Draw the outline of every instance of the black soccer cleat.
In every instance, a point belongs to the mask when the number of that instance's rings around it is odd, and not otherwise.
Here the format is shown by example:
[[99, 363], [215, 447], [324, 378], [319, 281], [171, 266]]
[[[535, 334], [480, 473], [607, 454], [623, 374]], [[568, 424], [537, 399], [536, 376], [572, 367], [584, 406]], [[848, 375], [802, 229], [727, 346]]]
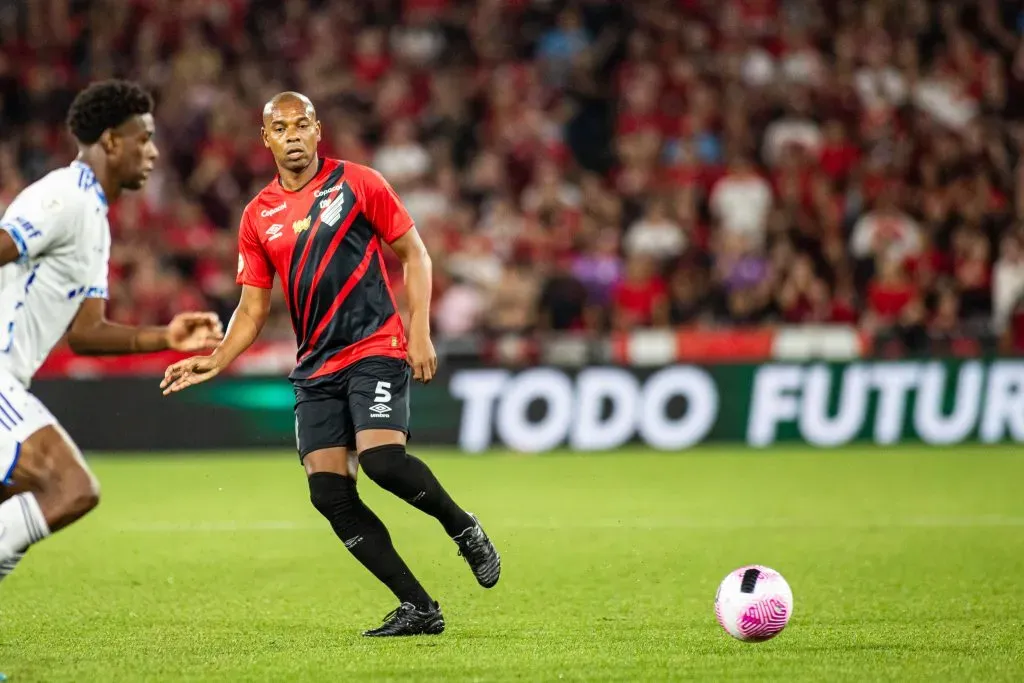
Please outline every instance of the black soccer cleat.
[[468, 513], [475, 523], [453, 539], [459, 547], [459, 555], [466, 560], [480, 585], [486, 588], [492, 588], [499, 580], [501, 568], [501, 560], [500, 555], [484, 531], [475, 515]]
[[441, 634], [445, 628], [444, 618], [439, 606], [435, 601], [431, 610], [418, 610], [412, 603], [405, 602], [384, 617], [384, 622], [380, 627], [363, 632], [362, 636], [371, 637], [397, 637], [423, 635], [434, 635]]

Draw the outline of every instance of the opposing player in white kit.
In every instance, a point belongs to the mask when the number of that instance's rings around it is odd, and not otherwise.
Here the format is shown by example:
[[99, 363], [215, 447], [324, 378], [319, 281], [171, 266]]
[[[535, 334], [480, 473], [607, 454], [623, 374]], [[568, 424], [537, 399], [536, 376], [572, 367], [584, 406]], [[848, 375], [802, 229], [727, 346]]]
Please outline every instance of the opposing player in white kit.
[[133, 327], [109, 323], [105, 318], [110, 235], [107, 217], [108, 203], [116, 200], [123, 190], [143, 187], [157, 159], [151, 97], [137, 85], [123, 81], [106, 81], [92, 85], [77, 95], [68, 114], [68, 124], [79, 145], [78, 159], [69, 166], [54, 171], [24, 190], [10, 205], [0, 221], [0, 475], [6, 499], [0, 506], [0, 579], [10, 573], [28, 547], [83, 516], [98, 504], [98, 485], [73, 442], [42, 403], [27, 390], [33, 374], [64, 335], [74, 351], [83, 354], [129, 354], [174, 349], [188, 352], [213, 346], [222, 337], [220, 322], [214, 313], [180, 313], [165, 327]]

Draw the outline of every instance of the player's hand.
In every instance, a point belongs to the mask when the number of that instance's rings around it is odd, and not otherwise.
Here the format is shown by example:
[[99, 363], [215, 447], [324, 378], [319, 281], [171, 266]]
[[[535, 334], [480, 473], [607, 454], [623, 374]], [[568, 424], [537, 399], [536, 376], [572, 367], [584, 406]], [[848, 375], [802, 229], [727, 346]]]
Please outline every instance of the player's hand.
[[212, 348], [223, 339], [223, 327], [217, 315], [213, 313], [186, 312], [176, 315], [167, 326], [167, 340], [169, 348], [178, 351], [189, 352]]
[[212, 356], [196, 356], [182, 360], [171, 365], [165, 370], [165, 374], [160, 386], [165, 396], [209, 380], [217, 376], [223, 368], [216, 359]]
[[438, 363], [434, 347], [428, 335], [412, 335], [408, 343], [407, 352], [407, 361], [413, 371], [413, 378], [424, 383], [428, 383], [436, 373]]

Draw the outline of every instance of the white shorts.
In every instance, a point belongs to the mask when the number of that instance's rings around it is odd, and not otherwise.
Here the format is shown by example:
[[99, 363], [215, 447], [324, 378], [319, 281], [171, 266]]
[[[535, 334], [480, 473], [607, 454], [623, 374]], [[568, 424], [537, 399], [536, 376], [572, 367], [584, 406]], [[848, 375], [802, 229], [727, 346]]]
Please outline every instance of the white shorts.
[[56, 424], [56, 420], [49, 410], [12, 375], [4, 369], [0, 369], [0, 478], [0, 483], [7, 484], [20, 456], [22, 443], [42, 428]]

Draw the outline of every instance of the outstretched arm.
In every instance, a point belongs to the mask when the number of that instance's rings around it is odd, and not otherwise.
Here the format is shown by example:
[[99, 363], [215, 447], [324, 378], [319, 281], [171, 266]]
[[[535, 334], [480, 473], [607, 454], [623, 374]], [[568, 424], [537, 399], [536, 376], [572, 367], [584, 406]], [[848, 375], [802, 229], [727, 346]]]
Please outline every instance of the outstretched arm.
[[174, 317], [169, 325], [157, 327], [139, 327], [116, 324], [106, 320], [106, 301], [101, 298], [86, 298], [68, 330], [67, 339], [72, 351], [82, 355], [115, 355], [154, 352], [169, 349], [181, 351], [194, 351], [212, 347], [223, 338], [222, 325], [214, 313], [181, 313]]
[[216, 376], [254, 343], [266, 323], [269, 313], [272, 290], [244, 284], [239, 304], [232, 317], [224, 338], [211, 355], [192, 357], [178, 362], [168, 367], [161, 385], [164, 395], [177, 392], [190, 386], [204, 382]]
[[[106, 300], [98, 297], [86, 297], [67, 332], [68, 343], [74, 352], [83, 355], [117, 355], [152, 352], [173, 349], [183, 351], [194, 351], [211, 347], [222, 338], [222, 325], [214, 313], [183, 313], [174, 317], [169, 325], [157, 327], [139, 327], [116, 324], [106, 320]], [[16, 261], [25, 256], [24, 238], [20, 237], [16, 240], [8, 228], [0, 229], [0, 266]]]
[[226, 367], [254, 343], [261, 332], [269, 316], [272, 290], [246, 285], [242, 289], [240, 301], [230, 321], [226, 335], [223, 341], [210, 356], [222, 367]]

